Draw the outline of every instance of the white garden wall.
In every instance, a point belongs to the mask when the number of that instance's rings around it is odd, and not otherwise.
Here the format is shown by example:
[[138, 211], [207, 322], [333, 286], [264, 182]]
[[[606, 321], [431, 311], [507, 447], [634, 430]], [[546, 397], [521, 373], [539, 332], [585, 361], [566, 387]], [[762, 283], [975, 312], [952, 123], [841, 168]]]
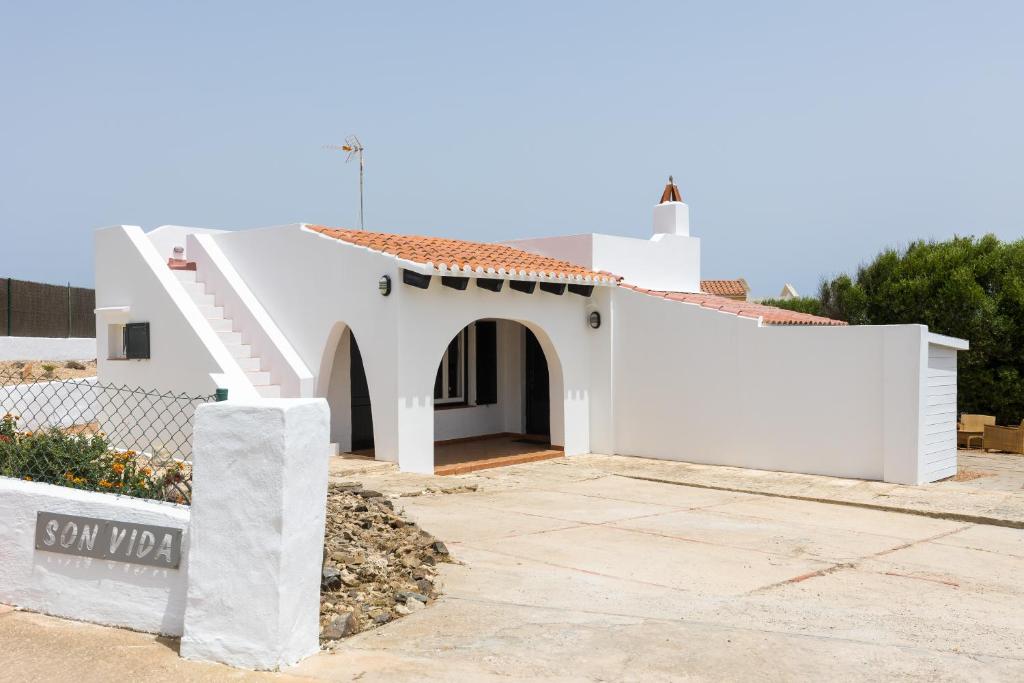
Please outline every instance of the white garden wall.
[[[187, 583], [185, 566], [189, 545], [189, 511], [187, 507], [0, 477], [0, 582], [0, 602], [57, 616], [175, 636], [182, 635]], [[58, 513], [183, 529], [181, 568], [170, 569], [54, 553], [34, 549], [37, 511]]]
[[763, 327], [756, 321], [624, 290], [615, 292], [614, 367], [614, 451], [619, 454], [915, 484], [929, 477], [919, 461], [920, 413], [929, 335], [923, 326]]
[[15, 360], [50, 360], [55, 361], [78, 360], [89, 360], [97, 358], [97, 340], [93, 338], [58, 338], [36, 337], [16, 337], [2, 336], [0, 340], [0, 361]]

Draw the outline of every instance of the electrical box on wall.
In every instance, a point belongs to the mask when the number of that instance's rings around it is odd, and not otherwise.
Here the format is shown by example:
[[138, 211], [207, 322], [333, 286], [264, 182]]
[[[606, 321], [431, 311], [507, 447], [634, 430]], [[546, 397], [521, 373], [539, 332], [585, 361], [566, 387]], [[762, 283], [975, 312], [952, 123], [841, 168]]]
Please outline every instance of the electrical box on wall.
[[127, 323], [124, 327], [124, 344], [125, 358], [130, 359], [150, 359], [150, 324], [148, 323]]

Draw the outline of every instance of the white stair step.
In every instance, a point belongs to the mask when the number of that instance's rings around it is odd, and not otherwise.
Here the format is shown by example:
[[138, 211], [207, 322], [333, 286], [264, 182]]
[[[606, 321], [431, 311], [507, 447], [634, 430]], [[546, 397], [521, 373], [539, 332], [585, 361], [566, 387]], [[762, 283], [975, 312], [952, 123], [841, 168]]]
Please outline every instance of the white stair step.
[[245, 373], [254, 386], [262, 386], [269, 385], [271, 381], [270, 374], [269, 372], [261, 371], [251, 371]]
[[280, 398], [280, 385], [263, 385], [261, 386], [256, 386], [255, 388], [262, 398]]
[[201, 313], [208, 319], [215, 319], [224, 317], [224, 309], [225, 308], [213, 305], [200, 305], [199, 308]]
[[215, 331], [232, 331], [233, 327], [233, 323], [231, 319], [223, 318], [208, 318], [207, 319]]
[[196, 304], [201, 307], [211, 307], [215, 306], [215, 299], [213, 294], [201, 294], [191, 293], [191, 297]]
[[179, 281], [184, 283], [188, 282], [189, 283], [196, 282], [197, 271], [193, 270], [174, 270], [175, 275]]
[[235, 359], [244, 359], [252, 357], [252, 349], [251, 345], [237, 343], [233, 344], [228, 343], [226, 346], [229, 352]]
[[228, 331], [218, 331], [218, 335], [225, 345], [238, 345], [242, 344], [242, 337], [240, 332]]
[[258, 357], [241, 357], [235, 356], [235, 358], [242, 370], [248, 372], [258, 372], [261, 368], [261, 359]]
[[187, 282], [181, 282], [186, 291], [191, 295], [201, 295], [206, 294], [205, 283], [194, 281]]

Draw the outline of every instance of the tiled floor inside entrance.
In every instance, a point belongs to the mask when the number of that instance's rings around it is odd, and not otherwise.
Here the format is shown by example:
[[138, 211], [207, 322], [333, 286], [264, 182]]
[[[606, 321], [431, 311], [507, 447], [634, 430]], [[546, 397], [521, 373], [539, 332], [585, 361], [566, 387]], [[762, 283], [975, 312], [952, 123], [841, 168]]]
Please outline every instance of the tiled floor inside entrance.
[[[435, 443], [434, 453], [435, 475], [449, 475], [462, 474], [490, 468], [533, 462], [561, 457], [565, 454], [560, 447], [554, 447], [544, 439], [523, 435], [500, 435], [448, 442]], [[371, 448], [346, 455], [347, 457], [360, 456], [372, 459], [375, 453]]]

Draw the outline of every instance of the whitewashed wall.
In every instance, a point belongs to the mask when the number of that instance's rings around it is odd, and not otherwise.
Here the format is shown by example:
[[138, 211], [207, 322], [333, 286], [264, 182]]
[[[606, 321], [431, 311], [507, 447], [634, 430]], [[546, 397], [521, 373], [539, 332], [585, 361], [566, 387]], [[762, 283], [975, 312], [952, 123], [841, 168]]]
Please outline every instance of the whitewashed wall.
[[14, 337], [0, 336], [0, 361], [15, 360], [52, 360], [56, 361], [77, 360], [90, 360], [97, 357], [97, 342], [95, 338], [55, 338], [33, 337]]
[[762, 327], [755, 321], [624, 290], [615, 292], [614, 366], [614, 453], [685, 461], [909, 483], [924, 481], [919, 462], [920, 415], [928, 335], [924, 326]]
[[[486, 317], [518, 321], [534, 330], [547, 356], [551, 380], [552, 440], [571, 454], [589, 451], [590, 339], [596, 334], [586, 323], [588, 299], [570, 293], [558, 296], [539, 291], [529, 295], [505, 289], [498, 293], [481, 290], [473, 281], [465, 292], [443, 287], [436, 276], [427, 291], [402, 284], [400, 267], [393, 258], [311, 232], [297, 225], [217, 235], [213, 238], [270, 315], [283, 331], [305, 364], [316, 373], [317, 396], [328, 396], [332, 369], [344, 330], [350, 327], [360, 347], [370, 388], [377, 459], [396, 461], [406, 471], [432, 472], [435, 423], [432, 396], [437, 365], [449, 340], [469, 323]], [[376, 288], [379, 277], [386, 274], [392, 278], [392, 295], [383, 298]]]
[[[189, 511], [187, 507], [0, 477], [0, 581], [0, 602], [57, 616], [175, 636], [182, 635], [187, 584], [184, 560], [189, 552]], [[41, 511], [184, 529], [181, 569], [167, 569], [35, 550], [36, 514]]]
[[210, 394], [218, 387], [228, 388], [234, 398], [255, 398], [256, 393], [248, 379], [167, 265], [166, 257], [161, 258], [150, 239], [137, 226], [115, 226], [97, 231], [95, 235], [96, 256], [97, 344], [100, 350], [109, 349], [108, 325], [114, 322], [150, 322], [151, 358], [146, 360], [111, 360], [101, 351], [98, 360], [98, 376], [100, 381], [197, 395]]

